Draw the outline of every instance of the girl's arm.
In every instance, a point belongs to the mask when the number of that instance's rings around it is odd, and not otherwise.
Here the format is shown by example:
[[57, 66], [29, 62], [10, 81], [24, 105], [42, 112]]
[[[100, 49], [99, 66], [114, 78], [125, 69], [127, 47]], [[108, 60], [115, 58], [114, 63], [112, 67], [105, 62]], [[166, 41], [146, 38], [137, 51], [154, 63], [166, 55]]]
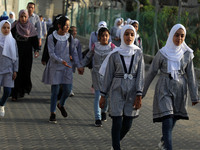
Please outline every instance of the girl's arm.
[[82, 60], [82, 49], [80, 41], [78, 39], [77, 50], [77, 51], [80, 63]]
[[145, 81], [143, 92], [143, 97], [145, 96], [150, 85], [152, 81], [157, 74], [158, 70], [160, 69], [161, 59], [161, 54], [159, 51], [155, 56], [152, 62], [147, 74], [146, 74], [145, 78], [144, 82]]
[[82, 66], [84, 67], [88, 65], [92, 60], [94, 55], [94, 52], [95, 44], [93, 44], [92, 47], [88, 52], [82, 61]]
[[18, 50], [17, 43], [15, 44], [16, 46], [16, 61], [14, 63], [14, 67], [13, 70], [14, 68], [13, 72], [18, 72], [19, 59], [18, 56]]
[[187, 65], [186, 69], [185, 69], [188, 80], [188, 88], [189, 90], [192, 103], [195, 103], [194, 106], [196, 103], [194, 102], [199, 102], [198, 91], [198, 83], [196, 79], [195, 70], [194, 72], [194, 67], [192, 59], [191, 60]]
[[55, 55], [55, 45], [53, 41], [53, 36], [51, 35], [49, 35], [48, 40], [48, 48], [49, 56], [55, 61], [61, 63], [63, 63], [63, 59], [59, 58], [61, 57], [57, 57], [56, 53]]
[[143, 54], [142, 54], [140, 59], [138, 63], [137, 73], [136, 80], [136, 91], [137, 95], [142, 95], [143, 90], [144, 86], [144, 82], [145, 72], [145, 66], [143, 56]]
[[101, 88], [101, 94], [102, 96], [106, 96], [107, 95], [109, 91], [114, 77], [115, 69], [115, 63], [114, 59], [115, 59], [113, 54], [116, 54], [114, 53], [110, 56], [106, 69], [105, 74], [103, 78], [103, 82]]
[[77, 68], [81, 68], [82, 66], [80, 61], [79, 60], [78, 53], [74, 43], [74, 40], [71, 35], [71, 41], [70, 46], [72, 46], [68, 49], [71, 49], [71, 52], [74, 63], [75, 64]]

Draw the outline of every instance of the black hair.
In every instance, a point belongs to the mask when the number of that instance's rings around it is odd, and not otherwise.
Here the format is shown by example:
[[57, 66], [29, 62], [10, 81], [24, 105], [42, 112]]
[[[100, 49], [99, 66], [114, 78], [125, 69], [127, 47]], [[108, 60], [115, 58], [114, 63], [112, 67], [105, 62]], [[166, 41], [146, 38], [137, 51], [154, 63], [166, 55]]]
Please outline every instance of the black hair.
[[103, 27], [99, 29], [98, 34], [98, 40], [100, 40], [101, 35], [102, 37], [103, 32], [107, 31], [109, 34], [110, 36], [110, 30], [109, 32], [108, 28]]
[[34, 5], [35, 8], [35, 3], [31, 2], [30, 1], [27, 5], [27, 7], [30, 3], [30, 5]]
[[61, 28], [62, 30], [65, 25], [67, 20], [70, 20], [65, 16], [63, 15], [59, 17], [57, 21], [57, 24], [61, 25]]
[[71, 34], [73, 33], [73, 28], [76, 28], [76, 26], [70, 26], [70, 28], [68, 32]]

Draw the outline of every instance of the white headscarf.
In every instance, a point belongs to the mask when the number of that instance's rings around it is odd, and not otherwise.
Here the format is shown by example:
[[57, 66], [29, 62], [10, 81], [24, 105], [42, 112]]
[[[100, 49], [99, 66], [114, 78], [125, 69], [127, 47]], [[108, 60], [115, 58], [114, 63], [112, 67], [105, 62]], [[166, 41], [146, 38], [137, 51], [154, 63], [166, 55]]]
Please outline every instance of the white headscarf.
[[[135, 23], [137, 23], [139, 27], [139, 22], [136, 20], [131, 20], [130, 23], [132, 25]], [[136, 38], [139, 38], [139, 35], [136, 31]]]
[[121, 27], [117, 25], [119, 21], [121, 21], [120, 17], [119, 19], [118, 17], [116, 20], [115, 18], [114, 27], [118, 28]]
[[[183, 42], [180, 46], [176, 46], [173, 41], [173, 37], [177, 30], [179, 29], [183, 29], [185, 33], [185, 37], [186, 35], [186, 31], [185, 27], [181, 24], [177, 24], [173, 26], [170, 32], [165, 46], [161, 48], [160, 52], [168, 59], [168, 63], [167, 66], [168, 66], [167, 70], [169, 74], [170, 72], [173, 79], [178, 81], [178, 70], [180, 70], [180, 61], [186, 51], [193, 53], [193, 50], [187, 46], [187, 45], [184, 40]], [[194, 55], [193, 56], [194, 58]]]
[[99, 72], [100, 74], [104, 76], [105, 72], [108, 62], [109, 58], [111, 55], [112, 54], [116, 52], [118, 52], [121, 54], [119, 55], [126, 56], [130, 56], [134, 55], [137, 51], [139, 49], [141, 49], [139, 47], [134, 44], [134, 39], [133, 41], [130, 45], [126, 45], [124, 41], [124, 34], [127, 29], [130, 29], [134, 31], [134, 35], [136, 35], [136, 33], [135, 28], [131, 25], [126, 25], [122, 27], [121, 32], [121, 43], [120, 47], [116, 47], [114, 50], [109, 53], [102, 64], [100, 69]]
[[96, 32], [97, 32], [97, 35], [99, 30], [99, 29], [103, 27], [107, 28], [107, 23], [104, 21], [100, 21], [98, 24], [98, 28]]
[[13, 15], [13, 18], [11, 19], [15, 20], [15, 13], [11, 11], [9, 14]]
[[4, 20], [0, 22], [0, 45], [3, 49], [2, 55], [6, 56], [7, 57], [8, 57], [14, 61], [16, 61], [17, 57], [16, 56], [16, 42], [11, 33], [11, 31], [8, 35], [4, 35], [1, 30], [4, 24], [7, 23], [9, 24], [11, 30], [11, 25], [9, 21], [5, 20]]

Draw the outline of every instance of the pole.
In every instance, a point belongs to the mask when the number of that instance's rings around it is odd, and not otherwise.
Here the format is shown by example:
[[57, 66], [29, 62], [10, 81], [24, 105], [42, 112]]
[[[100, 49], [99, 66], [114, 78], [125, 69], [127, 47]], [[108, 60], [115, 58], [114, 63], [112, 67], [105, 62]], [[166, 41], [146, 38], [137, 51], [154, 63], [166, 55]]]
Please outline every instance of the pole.
[[5, 10], [7, 13], [7, 1], [5, 0]]
[[68, 0], [67, 1], [66, 8], [66, 12], [65, 14], [67, 17], [68, 13]]
[[137, 14], [136, 18], [139, 22], [139, 18], [140, 8], [140, 4], [139, 0], [135, 0], [137, 3]]
[[178, 18], [177, 22], [180, 23], [181, 22], [181, 18], [182, 6], [182, 0], [179, 0], [179, 7], [178, 14]]

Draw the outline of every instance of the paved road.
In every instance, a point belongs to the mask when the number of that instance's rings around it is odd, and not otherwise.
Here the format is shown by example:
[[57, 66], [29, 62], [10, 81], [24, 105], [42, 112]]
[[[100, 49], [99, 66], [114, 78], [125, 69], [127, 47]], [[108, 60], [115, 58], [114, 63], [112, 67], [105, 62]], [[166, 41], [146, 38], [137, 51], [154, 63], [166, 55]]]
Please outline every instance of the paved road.
[[[42, 74], [44, 69], [40, 62], [40, 58], [34, 60], [32, 71], [32, 79], [33, 85], [32, 92], [17, 102], [13, 102], [9, 99], [5, 107], [6, 113], [5, 117], [0, 120], [0, 149], [3, 150], [79, 150], [110, 150], [111, 144], [111, 120], [109, 117], [107, 122], [103, 122], [103, 127], [99, 128], [94, 126], [93, 99], [94, 95], [90, 92], [91, 80], [90, 70], [86, 69], [83, 76], [74, 73], [74, 90], [75, 96], [67, 100], [66, 107], [69, 116], [67, 118], [63, 118], [57, 109], [57, 124], [50, 124], [48, 121], [50, 113], [49, 114], [50, 102], [50, 86], [41, 83]], [[140, 117], [134, 120], [131, 130], [121, 143], [122, 150], [158, 150], [157, 145], [160, 139], [161, 131], [161, 124], [152, 122], [152, 102], [155, 84], [157, 77], [156, 77], [149, 90], [146, 97], [143, 100], [143, 105], [140, 113]], [[192, 108], [190, 101], [188, 108], [190, 117], [190, 121], [178, 121], [173, 133], [173, 142], [174, 150], [200, 150], [200, 104]]]

